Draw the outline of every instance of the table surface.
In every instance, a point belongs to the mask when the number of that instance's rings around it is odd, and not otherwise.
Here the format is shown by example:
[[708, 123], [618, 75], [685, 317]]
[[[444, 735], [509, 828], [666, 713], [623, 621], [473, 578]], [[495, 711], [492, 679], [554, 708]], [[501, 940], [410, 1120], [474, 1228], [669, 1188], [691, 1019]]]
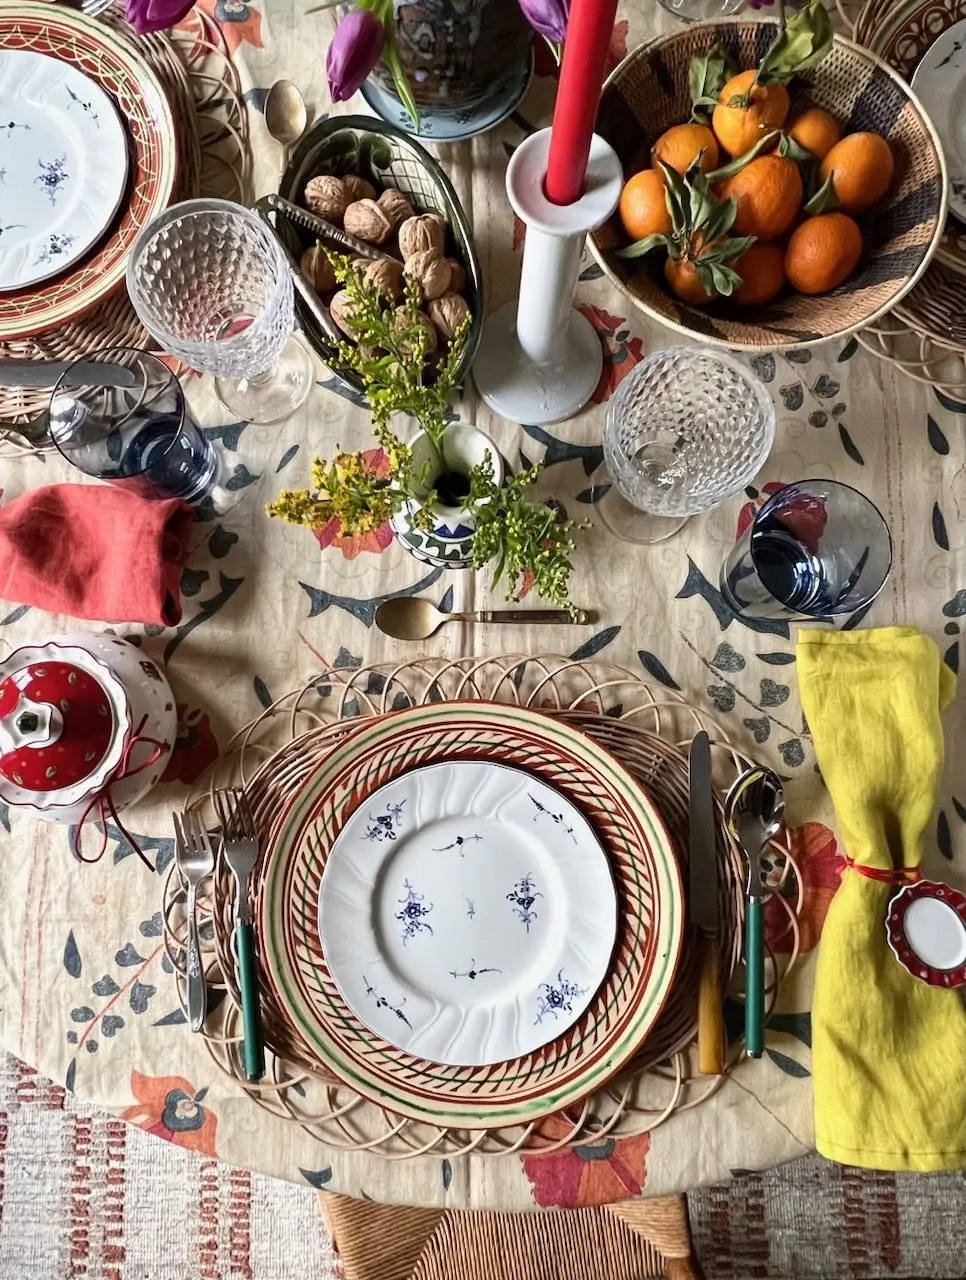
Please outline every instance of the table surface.
[[[871, 357], [854, 340], [751, 361], [774, 397], [779, 421], [775, 449], [754, 491], [691, 523], [667, 543], [646, 548], [616, 542], [599, 522], [581, 538], [573, 584], [574, 600], [600, 613], [595, 627], [567, 630], [449, 626], [426, 647], [444, 657], [555, 648], [603, 657], [676, 687], [716, 715], [736, 742], [788, 776], [789, 816], [803, 876], [802, 961], [784, 987], [764, 1060], [743, 1063], [711, 1099], [645, 1135], [545, 1157], [386, 1160], [337, 1152], [264, 1113], [215, 1071], [203, 1046], [183, 1023], [159, 938], [161, 885], [110, 829], [108, 853], [98, 865], [79, 867], [70, 857], [66, 830], [0, 811], [0, 1042], [82, 1097], [185, 1147], [275, 1175], [381, 1200], [454, 1207], [526, 1209], [538, 1204], [581, 1205], [676, 1190], [771, 1165], [809, 1150], [812, 1140], [808, 1012], [814, 951], [838, 875], [831, 815], [798, 704], [788, 628], [746, 624], [727, 613], [712, 583], [737, 529], [770, 486], [806, 476], [833, 477], [868, 492], [886, 515], [895, 538], [894, 575], [863, 625], [913, 623], [934, 637], [955, 669], [966, 602], [966, 410]], [[279, 488], [303, 485], [311, 456], [334, 446], [368, 447], [368, 419], [320, 364], [319, 386], [297, 417], [270, 428], [222, 422], [196, 379], [188, 394], [235, 467], [238, 502], [224, 517], [199, 525], [182, 582], [185, 615], [179, 628], [160, 633], [124, 626], [166, 670], [179, 701], [179, 740], [165, 783], [126, 820], [162, 870], [173, 857], [169, 814], [194, 779], [263, 704], [318, 672], [317, 653], [342, 664], [408, 658], [412, 649], [385, 639], [371, 625], [375, 602], [400, 590], [443, 598], [456, 609], [496, 604], [483, 575], [430, 569], [380, 534], [322, 551], [307, 531], [266, 519], [263, 508]], [[523, 428], [494, 418], [469, 389], [461, 414], [491, 433], [509, 458], [546, 462], [545, 489], [592, 519], [606, 399], [643, 354], [673, 339], [630, 309], [587, 262], [577, 301], [602, 336], [606, 367], [592, 404], [575, 419], [551, 429]], [[219, 20], [249, 93], [258, 190], [273, 189], [279, 159], [259, 112], [268, 85], [283, 75], [296, 81], [316, 114], [328, 108], [323, 69], [330, 16], [304, 14], [302, 5], [201, 0]], [[554, 79], [539, 75], [518, 117], [487, 136], [438, 149], [474, 227], [493, 309], [514, 296], [521, 250], [502, 184], [506, 157], [529, 126], [547, 122]], [[948, 769], [925, 866], [962, 884], [966, 797]], [[0, 465], [6, 500], [40, 484], [77, 479], [61, 459], [47, 456]], [[0, 609], [0, 651], [77, 624], [11, 605]], [[622, 12], [612, 47], [614, 58], [673, 21], [641, 1]], [[955, 709], [946, 720], [954, 766], [963, 732]]]

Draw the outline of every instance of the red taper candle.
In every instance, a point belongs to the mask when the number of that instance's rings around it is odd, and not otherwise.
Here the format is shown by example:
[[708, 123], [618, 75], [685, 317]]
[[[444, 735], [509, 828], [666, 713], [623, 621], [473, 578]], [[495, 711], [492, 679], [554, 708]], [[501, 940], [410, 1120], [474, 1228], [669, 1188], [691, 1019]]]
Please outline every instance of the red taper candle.
[[553, 121], [545, 188], [547, 199], [562, 206], [573, 203], [581, 197], [610, 42], [616, 18], [617, 0], [572, 0], [570, 9]]

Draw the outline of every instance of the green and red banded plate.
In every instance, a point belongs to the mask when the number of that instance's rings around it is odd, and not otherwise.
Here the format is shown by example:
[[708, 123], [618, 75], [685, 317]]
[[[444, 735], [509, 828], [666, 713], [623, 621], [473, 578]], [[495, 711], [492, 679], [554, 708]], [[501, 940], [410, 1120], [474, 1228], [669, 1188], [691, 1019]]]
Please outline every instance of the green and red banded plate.
[[122, 285], [130, 247], [139, 231], [168, 205], [175, 187], [177, 160], [175, 126], [168, 101], [154, 72], [126, 41], [103, 22], [90, 18], [63, 5], [35, 0], [0, 0], [0, 48], [42, 53], [74, 67], [109, 94], [125, 124], [131, 152], [127, 194], [108, 233], [92, 251], [67, 272], [47, 282], [0, 295], [0, 342], [36, 334], [83, 315]]
[[[966, 18], [966, 0], [868, 0], [856, 23], [855, 40], [879, 55], [909, 83], [926, 52], [946, 30]], [[927, 269], [924, 278], [903, 301], [903, 310], [942, 341], [957, 342], [940, 317], [938, 324], [930, 323], [931, 269]], [[950, 213], [936, 255], [936, 260], [960, 276], [966, 275], [966, 225]], [[945, 303], [940, 298], [931, 310], [938, 314]], [[958, 309], [960, 324], [966, 308], [961, 304]]]
[[[368, 721], [342, 741], [320, 767], [305, 780], [272, 833], [259, 898], [259, 953], [281, 1009], [319, 1064], [371, 1100], [398, 1114], [447, 1127], [488, 1128], [524, 1123], [573, 1104], [603, 1085], [640, 1047], [664, 1005], [675, 974], [683, 936], [684, 916], [680, 875], [670, 840], [654, 805], [619, 762], [581, 732], [541, 714], [504, 704], [447, 702], [410, 709]], [[562, 793], [590, 822], [608, 857], [618, 897], [617, 941], [608, 974], [582, 1017], [560, 1037], [525, 1056], [482, 1067], [446, 1066], [418, 1058], [378, 1037], [350, 1011], [329, 972], [318, 930], [320, 886], [329, 849], [349, 818], [379, 788], [417, 767], [453, 760], [492, 761], [531, 773]]]

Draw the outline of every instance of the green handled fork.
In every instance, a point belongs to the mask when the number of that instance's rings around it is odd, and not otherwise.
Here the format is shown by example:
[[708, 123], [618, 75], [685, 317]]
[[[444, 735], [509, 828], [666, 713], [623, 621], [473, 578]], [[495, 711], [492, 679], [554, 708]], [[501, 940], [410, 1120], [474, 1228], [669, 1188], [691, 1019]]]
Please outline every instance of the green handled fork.
[[263, 1077], [265, 1068], [251, 899], [249, 891], [249, 880], [258, 858], [258, 840], [252, 811], [244, 792], [235, 789], [216, 791], [214, 799], [222, 829], [222, 850], [226, 861], [236, 880], [235, 922], [234, 939], [242, 1006], [244, 1040], [243, 1045], [243, 1060], [246, 1079], [256, 1081]]

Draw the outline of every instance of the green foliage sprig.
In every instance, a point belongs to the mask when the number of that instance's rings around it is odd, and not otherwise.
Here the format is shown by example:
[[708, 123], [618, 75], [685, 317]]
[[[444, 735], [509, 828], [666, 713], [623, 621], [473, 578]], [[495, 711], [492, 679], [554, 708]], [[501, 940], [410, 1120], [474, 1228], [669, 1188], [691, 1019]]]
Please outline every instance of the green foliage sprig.
[[[328, 255], [352, 306], [348, 321], [359, 344], [340, 343], [340, 364], [360, 375], [373, 416], [374, 434], [388, 461], [388, 474], [381, 475], [364, 451], [349, 453], [339, 450], [331, 461], [313, 459], [310, 490], [282, 491], [266, 509], [271, 516], [311, 528], [323, 527], [336, 517], [343, 537], [373, 532], [406, 506], [418, 527], [432, 529], [435, 493], [415, 467], [412, 452], [388, 425], [394, 412], [417, 418], [443, 464], [442, 439], [451, 417], [449, 399], [458, 386], [456, 373], [470, 323], [461, 324], [429, 383], [426, 379], [428, 338], [416, 283], [407, 279], [403, 304], [397, 309], [387, 302], [346, 257]], [[475, 569], [494, 562], [493, 585], [505, 582], [509, 599], [528, 586], [556, 606], [577, 612], [567, 596], [575, 531], [587, 523], [572, 521], [551, 506], [526, 497], [540, 472], [534, 467], [496, 483], [493, 457], [487, 452], [484, 460], [470, 471], [466, 506], [476, 521], [471, 550]]]

